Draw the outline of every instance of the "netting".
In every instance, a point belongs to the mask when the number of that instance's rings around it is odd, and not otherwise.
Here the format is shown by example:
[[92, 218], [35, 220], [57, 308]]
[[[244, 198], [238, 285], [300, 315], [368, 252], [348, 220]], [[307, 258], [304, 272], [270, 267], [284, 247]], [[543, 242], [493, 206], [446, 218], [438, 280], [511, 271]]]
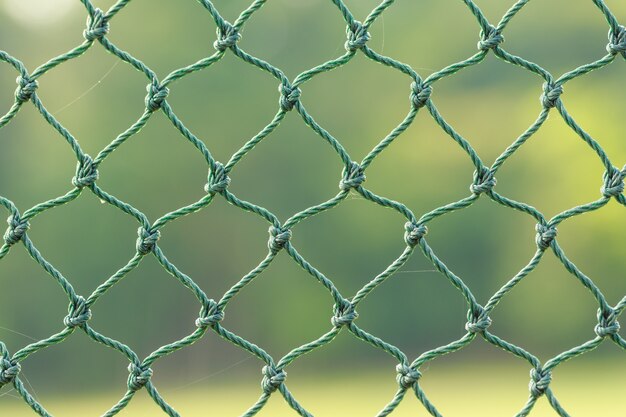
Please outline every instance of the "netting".
[[[172, 72], [163, 79], [142, 62], [116, 46], [107, 37], [111, 25], [130, 0], [120, 0], [105, 13], [87, 0], [81, 0], [88, 14], [84, 43], [29, 72], [20, 60], [1, 50], [0, 59], [14, 68], [18, 74], [14, 104], [0, 120], [0, 129], [9, 123], [25, 104], [34, 105], [46, 121], [67, 141], [78, 161], [70, 192], [22, 211], [10, 200], [0, 195], [0, 202], [10, 213], [0, 256], [2, 260], [15, 244], [22, 243], [30, 255], [63, 289], [70, 304], [62, 331], [11, 353], [0, 340], [0, 387], [10, 384], [39, 416], [50, 415], [28, 390], [20, 378], [21, 365], [31, 354], [63, 342], [78, 329], [93, 340], [119, 352], [130, 361], [126, 394], [103, 415], [112, 416], [124, 409], [139, 390], [144, 389], [168, 416], [179, 415], [158, 392], [151, 379], [156, 361], [213, 333], [263, 360], [260, 397], [244, 415], [253, 417], [277, 391], [300, 416], [312, 416], [288, 390], [286, 369], [299, 357], [332, 342], [342, 330], [396, 358], [397, 393], [377, 416], [386, 416], [394, 411], [408, 393], [414, 394], [432, 416], [441, 416], [420, 385], [420, 368], [433, 359], [464, 348], [478, 336], [530, 364], [529, 398], [517, 415], [526, 417], [542, 395], [560, 416], [569, 416], [550, 388], [552, 371], [561, 363], [589, 352], [608, 339], [626, 351], [626, 340], [620, 336], [618, 318], [626, 307], [626, 296], [612, 307], [595, 283], [570, 261], [557, 242], [557, 226], [567, 219], [602, 208], [612, 199], [625, 206], [624, 183], [626, 168], [615, 167], [600, 145], [569, 115], [561, 98], [566, 82], [612, 63], [618, 57], [626, 58], [626, 31], [602, 0], [592, 0], [608, 23], [607, 53], [601, 58], [556, 78], [541, 66], [503, 50], [505, 28], [529, 0], [518, 0], [494, 26], [472, 0], [462, 0], [476, 20], [480, 31], [476, 52], [469, 57], [422, 78], [411, 66], [380, 54], [368, 46], [370, 27], [395, 1], [384, 0], [360, 23], [341, 0], [332, 0], [346, 24], [345, 54], [303, 72], [290, 81], [279, 68], [246, 52], [238, 44], [246, 24], [266, 1], [255, 0], [231, 25], [209, 0], [198, 0], [218, 25], [215, 54]], [[85, 53], [96, 44], [146, 76], [148, 83], [143, 115], [93, 158], [84, 153], [75, 137], [48, 111], [37, 95], [38, 79], [52, 69]], [[229, 191], [230, 177], [238, 162], [274, 131], [290, 110], [299, 113], [303, 122], [334, 150], [344, 165], [338, 193], [331, 199], [297, 213], [282, 222], [270, 210], [241, 199]], [[167, 101], [170, 86], [185, 76], [217, 64], [228, 52], [277, 79], [279, 86], [277, 112], [271, 121], [223, 164], [215, 160], [204, 142], [185, 127]], [[470, 144], [442, 117], [432, 99], [436, 82], [483, 61], [490, 52], [505, 62], [531, 72], [543, 79], [543, 91], [538, 93], [543, 108], [534, 122], [488, 167]], [[144, 213], [98, 186], [99, 164], [144, 127], [156, 111], [161, 111], [182, 135], [201, 153], [209, 169], [206, 194], [198, 201], [151, 221]], [[528, 263], [482, 306], [467, 285], [441, 261], [426, 241], [427, 225], [431, 220], [474, 204], [483, 195], [495, 203], [528, 214], [536, 220], [536, 251]], [[464, 337], [410, 359], [403, 351], [356, 325], [358, 306], [369, 294], [397, 272], [418, 248], [439, 272], [463, 295], [468, 307]], [[398, 258], [351, 297], [342, 294], [331, 280], [307, 261], [290, 242], [294, 226], [341, 203], [354, 191], [370, 202], [397, 211], [403, 218], [405, 248]], [[546, 361], [490, 332], [490, 313], [507, 294], [536, 268], [547, 250], [552, 250], [568, 272], [587, 288], [598, 304], [595, 337]], [[410, 89], [407, 116], [359, 162], [352, 159], [344, 147], [308, 113], [300, 98], [302, 87], [315, 76], [347, 65], [357, 53], [405, 75]], [[230, 301], [266, 269], [282, 251], [329, 291], [334, 301], [329, 332], [277, 359], [261, 347], [235, 334], [221, 324]], [[74, 201], [86, 190], [135, 219], [139, 225], [136, 251], [128, 263], [87, 295], [80, 295], [56, 267], [46, 260], [28, 236], [30, 220], [48, 210]], [[235, 208], [255, 213], [269, 223], [268, 255], [217, 300], [213, 299], [166, 257], [158, 242], [162, 229], [171, 222], [209, 206], [215, 198], [223, 198]], [[601, 161], [605, 168], [598, 200], [569, 209], [549, 219], [529, 205], [506, 197], [495, 191], [497, 170], [543, 125], [551, 112], [556, 112]], [[463, 149], [476, 169], [467, 197], [435, 209], [418, 217], [402, 203], [374, 193], [364, 186], [368, 166], [411, 125], [420, 109], [428, 112], [445, 133]], [[142, 360], [130, 347], [99, 332], [90, 325], [91, 307], [147, 256], [154, 256], [163, 268], [197, 297], [200, 308], [195, 331], [180, 340], [161, 347]]]

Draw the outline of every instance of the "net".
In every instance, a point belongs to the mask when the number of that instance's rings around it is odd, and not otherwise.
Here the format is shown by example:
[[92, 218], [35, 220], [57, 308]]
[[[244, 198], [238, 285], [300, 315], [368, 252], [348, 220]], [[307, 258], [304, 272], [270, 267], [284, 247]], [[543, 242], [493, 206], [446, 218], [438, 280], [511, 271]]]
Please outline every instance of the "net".
[[[209, 0], [198, 0], [218, 25], [213, 55], [172, 72], [160, 80], [152, 69], [108, 40], [110, 26], [131, 0], [120, 0], [104, 13], [88, 0], [81, 0], [88, 14], [83, 43], [29, 72], [22, 62], [5, 51], [0, 51], [0, 60], [13, 67], [18, 75], [14, 103], [0, 121], [0, 129], [10, 123], [23, 106], [30, 105], [63, 137], [76, 155], [77, 167], [68, 193], [22, 211], [4, 195], [0, 201], [10, 214], [0, 253], [0, 260], [6, 257], [15, 245], [22, 244], [33, 259], [64, 289], [70, 306], [61, 331], [11, 353], [0, 340], [0, 387], [10, 384], [38, 415], [51, 416], [20, 380], [21, 366], [31, 354], [65, 341], [78, 329], [94, 341], [119, 352], [130, 362], [126, 394], [103, 415], [112, 416], [124, 409], [139, 390], [145, 389], [157, 405], [169, 416], [179, 415], [158, 391], [152, 380], [152, 366], [162, 358], [213, 333], [263, 360], [260, 397], [244, 414], [251, 417], [264, 407], [271, 395], [280, 395], [300, 416], [312, 416], [287, 388], [287, 368], [301, 356], [331, 343], [340, 332], [346, 332], [396, 358], [397, 393], [377, 416], [390, 415], [407, 394], [415, 395], [432, 416], [441, 416], [420, 385], [420, 367], [441, 356], [464, 348], [478, 337], [528, 362], [530, 368], [529, 397], [517, 415], [527, 416], [542, 395], [560, 416], [569, 415], [550, 388], [553, 370], [567, 360], [585, 354], [607, 340], [626, 350], [626, 341], [619, 333], [618, 318], [626, 307], [626, 296], [614, 306], [609, 304], [597, 285], [571, 262], [557, 242], [557, 227], [567, 219], [602, 208], [613, 199], [625, 207], [624, 183], [626, 168], [615, 167], [600, 145], [569, 115], [561, 98], [567, 82], [626, 57], [626, 31], [602, 0], [592, 0], [608, 24], [608, 43], [603, 57], [557, 77], [538, 65], [503, 49], [505, 28], [529, 0], [518, 0], [494, 26], [472, 0], [462, 0], [479, 25], [477, 49], [466, 59], [450, 65], [423, 78], [410, 66], [369, 48], [370, 27], [395, 1], [384, 0], [360, 23], [341, 0], [331, 0], [346, 23], [345, 53], [289, 79], [280, 68], [248, 53], [238, 45], [245, 26], [266, 1], [256, 0], [232, 23], [225, 20]], [[146, 76], [148, 82], [143, 115], [93, 158], [83, 152], [77, 139], [47, 110], [37, 94], [38, 79], [50, 70], [82, 55], [96, 44]], [[308, 208], [282, 221], [268, 210], [252, 202], [242, 200], [229, 191], [230, 177], [238, 163], [276, 129], [289, 112], [296, 112], [311, 129], [337, 153], [344, 165], [337, 196]], [[204, 142], [187, 128], [167, 102], [170, 87], [184, 77], [218, 63], [228, 52], [276, 79], [279, 86], [277, 111], [272, 120], [224, 163], [216, 161]], [[471, 145], [442, 116], [432, 100], [437, 82], [469, 67], [480, 64], [489, 53], [505, 62], [535, 74], [544, 81], [543, 90], [537, 92], [543, 107], [535, 121], [489, 166], [484, 163]], [[98, 186], [99, 167], [106, 158], [148, 123], [155, 112], [162, 112], [183, 137], [201, 153], [209, 169], [205, 195], [196, 202], [151, 221], [144, 213]], [[481, 196], [505, 207], [523, 212], [536, 219], [536, 251], [528, 263], [482, 306], [465, 282], [445, 265], [427, 243], [427, 226], [432, 220], [474, 204]], [[356, 325], [358, 305], [406, 263], [417, 248], [463, 296], [468, 308], [464, 337], [411, 358], [398, 348]], [[406, 246], [398, 258], [351, 297], [341, 293], [333, 282], [302, 256], [290, 241], [294, 226], [341, 203], [354, 191], [370, 202], [397, 211], [404, 219], [404, 229], [398, 225], [398, 236], [403, 235]], [[594, 338], [543, 362], [530, 352], [490, 332], [490, 313], [507, 294], [533, 271], [549, 249], [596, 300], [598, 309]], [[407, 116], [360, 161], [353, 160], [343, 146], [309, 114], [300, 98], [303, 87], [315, 76], [347, 65], [358, 53], [406, 76], [409, 95]], [[268, 267], [281, 251], [327, 289], [335, 301], [328, 331], [315, 340], [294, 349], [282, 358], [274, 358], [262, 348], [221, 325], [230, 301]], [[89, 294], [79, 295], [68, 280], [40, 252], [27, 233], [32, 219], [48, 210], [74, 201], [84, 192], [89, 192], [135, 219], [139, 226], [135, 252], [127, 263]], [[215, 198], [223, 198], [236, 210], [251, 211], [267, 221], [269, 228], [267, 256], [216, 301], [210, 298], [195, 281], [170, 262], [158, 244], [162, 229], [171, 222], [206, 208]], [[498, 170], [544, 124], [551, 112], [562, 118], [606, 167], [598, 199], [548, 218], [528, 204], [505, 197], [495, 190]], [[367, 169], [412, 123], [419, 111], [427, 111], [446, 134], [460, 146], [476, 168], [467, 196], [417, 217], [405, 204], [369, 191], [365, 185]], [[147, 256], [154, 256], [161, 266], [197, 298], [200, 311], [192, 334], [161, 347], [142, 359], [128, 346], [101, 333], [90, 325], [91, 307]]]

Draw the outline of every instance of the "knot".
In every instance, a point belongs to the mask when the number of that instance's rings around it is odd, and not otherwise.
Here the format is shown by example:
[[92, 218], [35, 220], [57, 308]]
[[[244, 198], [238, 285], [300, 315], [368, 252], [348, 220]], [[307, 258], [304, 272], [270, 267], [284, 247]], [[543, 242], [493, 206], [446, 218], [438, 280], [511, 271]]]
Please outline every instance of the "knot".
[[145, 105], [147, 109], [151, 112], [158, 110], [162, 105], [164, 101], [167, 97], [169, 93], [169, 89], [160, 85], [155, 83], [150, 83], [146, 88], [148, 93], [145, 98]]
[[626, 58], [626, 27], [620, 25], [616, 32], [609, 30], [609, 42], [606, 48], [610, 55], [622, 54], [625, 60]]
[[482, 51], [486, 51], [497, 48], [500, 44], [504, 42], [504, 37], [498, 29], [492, 25], [490, 25], [486, 33], [483, 29], [480, 33], [481, 39], [477, 44], [478, 49]]
[[141, 226], [138, 230], [138, 234], [139, 236], [136, 242], [136, 248], [137, 252], [141, 255], [145, 255], [153, 251], [156, 246], [156, 244], [160, 237], [160, 230], [155, 230], [147, 229]]
[[212, 194], [222, 193], [228, 187], [230, 183], [230, 179], [228, 176], [224, 165], [216, 161], [215, 164], [215, 168], [210, 171], [208, 178], [208, 182], [205, 186], [205, 192]]
[[108, 34], [109, 30], [109, 25], [108, 20], [101, 9], [96, 8], [93, 14], [88, 17], [87, 22], [87, 28], [84, 30], [83, 35], [86, 40], [90, 42], [99, 39]]
[[483, 167], [480, 172], [474, 170], [473, 178], [473, 182], [470, 187], [470, 191], [474, 194], [478, 195], [482, 193], [489, 192], [493, 189], [497, 182], [491, 170], [485, 167]]
[[130, 373], [127, 383], [129, 390], [134, 392], [140, 389], [146, 385], [149, 381], [153, 374], [152, 368], [145, 368], [140, 365], [138, 366], [132, 363], [128, 366], [128, 370]]
[[222, 52], [229, 48], [233, 47], [241, 39], [241, 35], [230, 23], [226, 22], [223, 28], [218, 27], [216, 30], [217, 38], [213, 45], [216, 50]]
[[531, 393], [534, 397], [538, 397], [544, 394], [548, 388], [551, 381], [551, 372], [533, 368], [530, 372], [531, 380], [529, 384], [529, 388]]
[[99, 174], [95, 165], [92, 159], [88, 154], [84, 154], [81, 160], [77, 164], [76, 172], [74, 176], [71, 181], [74, 186], [78, 188], [91, 187], [99, 177]]
[[92, 315], [88, 305], [87, 306], [86, 301], [82, 296], [78, 296], [75, 300], [71, 302], [68, 308], [68, 314], [63, 320], [64, 325], [69, 328], [73, 328], [79, 326], [81, 326], [91, 319]]
[[13, 382], [19, 373], [21, 369], [21, 365], [13, 361], [6, 357], [0, 357], [0, 387]]
[[337, 308], [336, 304], [333, 310], [334, 310], [334, 315], [331, 319], [332, 325], [337, 328], [347, 325], [349, 325], [358, 317], [358, 313], [356, 312], [354, 307], [351, 303], [347, 301]]
[[224, 312], [218, 308], [217, 304], [213, 299], [209, 300], [207, 305], [203, 306], [200, 312], [200, 317], [196, 319], [195, 323], [197, 327], [203, 329], [212, 326], [216, 325], [224, 319]]
[[468, 321], [465, 325], [465, 329], [470, 333], [477, 333], [481, 334], [485, 332], [489, 327], [492, 323], [491, 318], [487, 315], [482, 307], [479, 308], [478, 314], [474, 313], [470, 310], [467, 314]]
[[280, 106], [283, 111], [288, 111], [292, 110], [295, 105], [299, 102], [301, 94], [301, 90], [296, 86], [295, 88], [288, 84], [280, 84], [278, 89], [281, 94], [279, 101]]
[[343, 169], [343, 176], [339, 183], [339, 188], [343, 191], [347, 191], [351, 189], [360, 187], [362, 183], [367, 179], [364, 172], [360, 165], [355, 162], [351, 162], [349, 167]]
[[276, 369], [273, 365], [267, 365], [262, 368], [262, 373], [264, 376], [262, 382], [262, 389], [266, 394], [270, 394], [277, 390], [285, 381], [287, 375], [285, 371]]
[[396, 379], [399, 385], [404, 389], [409, 389], [421, 378], [421, 374], [418, 370], [414, 369], [407, 365], [402, 364], [398, 364], [396, 367], [397, 374]]
[[290, 229], [284, 229], [280, 227], [270, 226], [269, 230], [270, 236], [268, 243], [268, 247], [273, 254], [275, 254], [285, 247], [292, 237], [292, 233]]
[[344, 46], [347, 51], [351, 53], [355, 51], [364, 47], [371, 37], [370, 33], [367, 30], [360, 22], [355, 20], [346, 28], [347, 40]]
[[22, 220], [18, 213], [16, 213], [8, 217], [7, 222], [9, 226], [4, 235], [3, 238], [6, 245], [10, 246], [15, 244], [21, 240], [26, 232], [29, 228], [29, 222], [25, 220]]
[[604, 185], [601, 188], [601, 192], [604, 196], [608, 198], [612, 197], [616, 197], [623, 193], [625, 188], [624, 179], [626, 176], [626, 171], [621, 171], [616, 168], [613, 168], [610, 173], [608, 171], [603, 174]]
[[15, 92], [15, 97], [18, 103], [23, 103], [29, 101], [35, 92], [38, 87], [38, 81], [34, 80], [27, 76], [20, 76], [15, 80], [18, 86]]
[[410, 99], [412, 103], [415, 108], [419, 108], [423, 107], [427, 103], [430, 98], [432, 92], [432, 88], [430, 85], [426, 85], [420, 80], [411, 83], [411, 90]]
[[406, 222], [404, 228], [405, 226], [405, 232], [404, 237], [405, 241], [408, 246], [413, 247], [417, 245], [422, 238], [426, 235], [428, 230], [426, 226], [422, 224], [418, 224], [411, 222]]
[[543, 93], [540, 98], [542, 105], [546, 108], [551, 108], [555, 107], [558, 102], [563, 91], [563, 86], [559, 84], [555, 84], [551, 82], [545, 82], [543, 85]]
[[620, 325], [618, 321], [614, 310], [612, 309], [604, 313], [600, 310], [598, 310], [598, 323], [595, 327], [594, 330], [597, 335], [602, 338], [613, 335], [617, 334], [620, 330]]
[[542, 250], [546, 250], [551, 244], [557, 235], [557, 228], [551, 225], [547, 225], [537, 224], [536, 227], [537, 234], [536, 237], [536, 243], [538, 247]]

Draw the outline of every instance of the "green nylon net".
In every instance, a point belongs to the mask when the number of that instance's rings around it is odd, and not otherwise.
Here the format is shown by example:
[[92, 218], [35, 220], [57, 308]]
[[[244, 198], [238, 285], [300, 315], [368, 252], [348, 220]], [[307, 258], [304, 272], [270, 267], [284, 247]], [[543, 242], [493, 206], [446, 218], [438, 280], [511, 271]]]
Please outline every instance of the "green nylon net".
[[[517, 415], [526, 417], [542, 395], [560, 416], [569, 416], [550, 388], [552, 371], [563, 362], [591, 351], [607, 340], [626, 350], [626, 341], [619, 333], [618, 318], [626, 307], [626, 296], [612, 307], [598, 287], [570, 261], [557, 242], [557, 226], [567, 219], [602, 208], [612, 199], [625, 206], [624, 183], [626, 169], [615, 167], [600, 145], [571, 118], [560, 96], [569, 81], [612, 63], [616, 58], [626, 58], [626, 31], [602, 0], [591, 0], [608, 23], [608, 42], [605, 56], [556, 78], [537, 64], [503, 50], [505, 28], [529, 0], [518, 0], [495, 25], [490, 23], [472, 0], [462, 0], [478, 24], [477, 50], [469, 57], [422, 78], [412, 67], [368, 48], [369, 28], [395, 1], [384, 0], [360, 23], [341, 0], [331, 0], [346, 23], [345, 53], [289, 79], [280, 69], [238, 47], [244, 27], [266, 1], [256, 0], [230, 24], [209, 0], [198, 0], [218, 25], [214, 54], [191, 65], [175, 70], [160, 80], [152, 69], [108, 40], [107, 33], [130, 0], [120, 0], [104, 13], [88, 0], [81, 0], [88, 15], [83, 43], [29, 72], [20, 60], [1, 50], [0, 59], [18, 73], [14, 104], [0, 120], [0, 129], [12, 121], [23, 106], [32, 105], [71, 147], [78, 161], [70, 192], [22, 211], [6, 197], [0, 196], [0, 202], [10, 214], [0, 253], [0, 260], [5, 258], [16, 244], [22, 244], [33, 259], [62, 287], [70, 302], [62, 331], [11, 353], [0, 340], [0, 387], [9, 384], [39, 416], [50, 415], [26, 388], [20, 377], [21, 364], [32, 354], [65, 341], [78, 329], [93, 340], [119, 352], [130, 361], [126, 394], [103, 415], [112, 416], [123, 410], [142, 388], [167, 415], [179, 416], [151, 381], [153, 363], [168, 355], [214, 333], [265, 362], [262, 369], [260, 397], [244, 415], [252, 416], [262, 409], [272, 395], [280, 395], [301, 416], [312, 416], [288, 389], [286, 369], [299, 357], [331, 343], [340, 332], [346, 332], [394, 357], [398, 362], [395, 372], [399, 389], [377, 416], [385, 416], [393, 412], [407, 394], [415, 395], [432, 416], [441, 416], [420, 385], [420, 368], [435, 358], [464, 348], [478, 337], [528, 362], [530, 370], [529, 397]], [[93, 158], [84, 153], [75, 137], [46, 109], [37, 94], [38, 79], [55, 67], [79, 57], [97, 44], [147, 77], [148, 83], [144, 114]], [[344, 167], [337, 196], [308, 208], [283, 221], [261, 206], [242, 200], [229, 191], [230, 177], [238, 162], [274, 131], [289, 111], [293, 112], [339, 155]], [[537, 92], [543, 107], [536, 120], [488, 167], [467, 141], [446, 122], [433, 103], [436, 82], [481, 62], [490, 53], [505, 62], [536, 74], [544, 81], [543, 90]], [[228, 52], [275, 78], [279, 86], [277, 112], [271, 121], [223, 164], [215, 160], [204, 142], [188, 130], [167, 102], [169, 88], [185, 76], [217, 64]], [[406, 263], [417, 248], [464, 297], [468, 305], [466, 332], [462, 338], [411, 359], [399, 349], [356, 325], [358, 304]], [[203, 155], [209, 170], [205, 196], [198, 201], [151, 221], [142, 212], [98, 186], [99, 166], [108, 156], [149, 123], [152, 115], [160, 110], [183, 136]], [[427, 243], [427, 225], [431, 220], [473, 204], [482, 196], [500, 205], [529, 214], [536, 220], [536, 251], [528, 263], [482, 306], [467, 285], [442, 262]], [[598, 303], [596, 337], [542, 362], [533, 354], [489, 332], [490, 313], [515, 286], [531, 273], [550, 249], [569, 272], [588, 290]], [[342, 203], [354, 191], [372, 203], [397, 211], [405, 220], [397, 226], [400, 238], [404, 232], [405, 248], [394, 262], [351, 297], [341, 293], [330, 279], [303, 258], [290, 242], [293, 226]], [[406, 76], [409, 89], [408, 115], [359, 162], [352, 159], [339, 141], [315, 121], [299, 98], [307, 82], [319, 74], [346, 66], [358, 53]], [[335, 301], [328, 332], [280, 358], [271, 357], [263, 348], [235, 334], [221, 324], [230, 301], [265, 270], [281, 251], [326, 288]], [[136, 219], [139, 225], [136, 251], [128, 263], [89, 294], [78, 295], [69, 281], [43, 256], [28, 236], [29, 221], [47, 210], [72, 202], [86, 191]], [[253, 212], [270, 224], [267, 256], [216, 301], [210, 298], [193, 280], [172, 264], [157, 244], [162, 230], [169, 223], [208, 207], [215, 198], [225, 198], [233, 208]], [[598, 200], [566, 210], [550, 219], [528, 204], [510, 199], [495, 191], [497, 171], [543, 125], [551, 112], [562, 118], [606, 167]], [[402, 203], [373, 193], [364, 185], [367, 167], [412, 124], [419, 110], [428, 112], [445, 133], [463, 149], [476, 167], [467, 197], [418, 216]], [[161, 347], [142, 360], [128, 345], [102, 334], [89, 325], [92, 306], [147, 256], [154, 256], [163, 268], [197, 297], [200, 309], [195, 331], [184, 338]]]

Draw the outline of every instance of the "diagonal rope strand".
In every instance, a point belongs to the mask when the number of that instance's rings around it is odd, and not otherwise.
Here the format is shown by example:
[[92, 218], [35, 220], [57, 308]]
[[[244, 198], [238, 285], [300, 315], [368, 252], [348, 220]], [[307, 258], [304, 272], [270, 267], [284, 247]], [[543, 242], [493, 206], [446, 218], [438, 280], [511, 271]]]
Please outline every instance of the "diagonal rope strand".
[[[337, 57], [305, 71], [290, 80], [281, 69], [239, 47], [243, 30], [267, 1], [255, 0], [230, 24], [210, 0], [197, 0], [218, 26], [214, 53], [159, 79], [152, 69], [108, 39], [114, 21], [131, 0], [118, 0], [107, 12], [96, 8], [90, 0], [81, 0], [88, 17], [81, 44], [29, 71], [20, 60], [0, 50], [0, 60], [14, 69], [18, 75], [13, 104], [0, 119], [0, 129], [10, 123], [25, 105], [33, 105], [49, 125], [65, 140], [76, 156], [76, 173], [66, 194], [22, 210], [2, 195], [0, 202], [10, 216], [0, 249], [0, 261], [20, 243], [35, 262], [62, 288], [67, 297], [68, 311], [62, 330], [42, 340], [31, 338], [31, 343], [12, 353], [0, 340], [0, 386], [13, 386], [0, 396], [18, 394], [36, 414], [47, 417], [51, 414], [41, 405], [20, 366], [30, 356], [67, 340], [78, 330], [94, 341], [118, 352], [129, 361], [127, 391], [103, 416], [113, 416], [122, 411], [143, 388], [163, 412], [172, 417], [179, 416], [152, 382], [153, 365], [171, 353], [187, 347], [204, 337], [220, 337], [251, 355], [219, 372], [224, 372], [255, 356], [264, 363], [259, 380], [261, 387], [259, 399], [242, 415], [251, 417], [259, 412], [273, 395], [281, 396], [301, 417], [312, 415], [288, 389], [287, 368], [301, 356], [330, 344], [340, 332], [346, 332], [393, 357], [398, 363], [395, 370], [399, 390], [377, 416], [390, 415], [407, 395], [415, 395], [431, 416], [442, 416], [421, 385], [422, 373], [434, 359], [465, 348], [478, 337], [530, 364], [529, 397], [516, 416], [525, 417], [543, 395], [559, 416], [569, 417], [551, 387], [553, 371], [564, 362], [591, 351], [606, 341], [626, 350], [626, 341], [620, 334], [619, 316], [626, 308], [626, 297], [612, 307], [593, 280], [578, 268], [559, 245], [557, 227], [570, 218], [601, 209], [613, 199], [625, 207], [624, 183], [626, 169], [615, 166], [599, 143], [568, 112], [563, 98], [567, 83], [626, 57], [626, 31], [603, 0], [592, 0], [608, 24], [608, 43], [600, 58], [557, 77], [535, 63], [512, 54], [504, 48], [506, 28], [529, 1], [517, 0], [497, 24], [491, 24], [473, 0], [463, 0], [468, 12], [474, 16], [477, 26], [477, 48], [467, 58], [438, 70], [423, 79], [418, 69], [383, 54], [385, 44], [384, 29], [379, 51], [372, 49], [369, 28], [379, 18], [384, 28], [384, 13], [394, 5], [394, 0], [383, 0], [360, 22], [342, 0], [330, 0], [346, 24], [345, 51], [337, 51]], [[480, 64], [488, 54], [521, 70], [535, 74], [544, 86], [536, 93], [542, 108], [535, 121], [489, 166], [481, 158], [469, 142], [448, 123], [435, 104], [438, 81]], [[283, 222], [272, 212], [229, 191], [238, 163], [277, 128], [290, 111], [337, 153], [337, 167], [343, 169], [336, 196], [291, 215]], [[224, 163], [215, 160], [204, 140], [192, 132], [177, 115], [167, 98], [179, 79], [219, 64], [227, 53], [258, 69], [276, 81], [278, 89], [274, 118]], [[200, 199], [151, 221], [144, 213], [98, 185], [100, 166], [114, 150], [124, 149], [124, 143], [147, 125], [155, 112], [162, 112], [183, 137], [202, 155], [207, 165], [206, 194]], [[482, 305], [461, 277], [451, 270], [426, 241], [430, 222], [444, 215], [469, 207], [481, 198], [528, 215], [536, 221], [536, 252], [520, 271]], [[547, 251], [551, 251], [576, 281], [587, 289], [598, 305], [595, 337], [544, 362], [528, 351], [490, 332], [491, 313], [510, 291], [534, 271]], [[311, 78], [349, 65], [357, 53], [407, 77], [407, 115], [359, 162], [352, 159], [343, 145], [308, 112], [301, 99]], [[261, 276], [277, 256], [287, 256], [327, 290], [334, 307], [329, 316], [328, 330], [324, 334], [276, 359], [260, 346], [221, 326], [229, 304], [242, 289]], [[392, 262], [352, 296], [344, 296], [332, 280], [303, 257], [291, 240], [295, 225], [355, 198], [390, 209], [399, 214], [398, 239], [403, 238], [407, 246]], [[137, 221], [136, 251], [90, 294], [78, 294], [68, 279], [39, 251], [29, 236], [31, 220], [44, 212], [77, 200], [83, 192], [92, 193], [104, 204], [109, 204]], [[496, 191], [498, 170], [541, 129], [550, 114], [563, 120], [599, 159], [606, 169], [597, 200], [567, 210], [549, 219], [531, 205], [505, 197]], [[209, 207], [216, 198], [224, 198], [233, 208], [253, 213], [268, 222], [267, 253], [256, 266], [222, 295], [210, 298], [191, 276], [170, 261], [158, 243], [168, 224]], [[468, 195], [418, 216], [402, 203], [367, 189], [367, 171], [370, 164], [413, 124], [419, 111], [425, 111], [465, 153], [475, 168], [473, 178], [467, 178]], [[198, 301], [199, 314], [192, 334], [160, 347], [142, 360], [127, 344], [104, 335], [91, 326], [91, 307], [141, 263], [146, 256], [153, 256], [172, 277], [191, 292]], [[465, 298], [468, 311], [464, 337], [410, 358], [403, 351], [357, 325], [359, 302], [397, 274], [439, 273]], [[102, 82], [119, 64], [128, 65], [146, 77], [146, 94], [142, 111], [132, 123], [93, 158], [83, 152], [78, 140], [54, 116], [77, 102]], [[50, 70], [82, 56], [88, 49], [101, 47], [116, 58], [115, 64], [86, 92], [54, 112], [50, 112], [38, 96], [39, 78]], [[418, 251], [432, 264], [432, 269], [416, 270], [402, 269]]]

